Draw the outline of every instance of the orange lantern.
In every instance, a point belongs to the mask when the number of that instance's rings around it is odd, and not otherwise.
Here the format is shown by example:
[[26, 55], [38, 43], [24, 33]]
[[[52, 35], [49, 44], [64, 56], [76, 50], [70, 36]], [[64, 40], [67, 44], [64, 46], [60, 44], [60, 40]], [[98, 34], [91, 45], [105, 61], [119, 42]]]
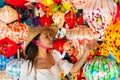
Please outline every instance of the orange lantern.
[[26, 39], [28, 35], [27, 35], [29, 30], [29, 26], [25, 24], [16, 22], [12, 24], [7, 25], [9, 26], [7, 27], [11, 30], [9, 31], [10, 33], [8, 36], [9, 38], [17, 43], [21, 43], [22, 42]]
[[2, 8], [0, 8], [0, 20], [6, 23], [10, 23], [18, 19], [18, 14], [16, 10], [9, 6], [5, 6]]

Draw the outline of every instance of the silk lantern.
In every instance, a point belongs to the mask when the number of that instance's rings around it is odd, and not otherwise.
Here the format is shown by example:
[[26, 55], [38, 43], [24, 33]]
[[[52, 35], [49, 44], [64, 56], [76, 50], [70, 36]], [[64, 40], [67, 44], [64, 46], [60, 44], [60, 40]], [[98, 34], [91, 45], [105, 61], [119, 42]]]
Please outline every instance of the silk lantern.
[[21, 43], [27, 38], [29, 29], [29, 26], [25, 24], [17, 22], [15, 22], [13, 23], [8, 25], [8, 27], [10, 30], [9, 29], [10, 34], [8, 34], [8, 36], [9, 38], [17, 43]]
[[102, 56], [98, 56], [94, 57], [94, 58], [90, 60], [85, 63], [84, 67], [83, 71], [84, 69], [84, 75], [87, 80], [116, 80], [118, 78], [119, 74], [119, 68], [115, 61], [114, 61]]
[[1, 54], [7, 57], [8, 59], [11, 55], [12, 57], [15, 53], [16, 54], [18, 48], [19, 48], [17, 44], [13, 41], [10, 39], [6, 37], [7, 38], [5, 38], [1, 40], [0, 41], [0, 54]]
[[26, 2], [26, 0], [4, 0], [4, 2], [13, 6], [18, 7], [23, 7]]
[[9, 77], [19, 79], [20, 75], [20, 70], [22, 65], [25, 60], [23, 59], [15, 59], [10, 61], [9, 61], [7, 65], [6, 66], [6, 73], [7, 73]]
[[86, 45], [86, 43], [87, 43], [92, 40], [95, 39], [94, 33], [93, 32], [90, 28], [85, 25], [77, 25], [75, 28], [71, 29], [67, 29], [66, 32], [66, 37], [67, 39], [72, 41], [75, 42], [75, 43], [79, 50], [79, 54], [82, 55], [84, 53], [84, 49]]
[[115, 24], [111, 24], [106, 30], [104, 36], [106, 37], [104, 39], [106, 43], [109, 48], [110, 52], [113, 54], [119, 64], [120, 62], [120, 56], [119, 58], [120, 54], [119, 55], [120, 51], [120, 21], [119, 21]]
[[14, 59], [14, 56], [12, 56], [8, 58], [3, 55], [0, 55], [0, 73], [1, 71], [6, 69], [6, 64], [10, 61]]
[[[70, 10], [66, 13], [65, 13], [64, 17], [65, 21], [67, 24], [69, 29], [72, 29], [75, 25], [77, 21], [77, 19], [78, 19], [75, 11], [71, 10]], [[66, 28], [67, 28], [67, 27], [66, 26]]]
[[63, 38], [60, 38], [56, 39], [53, 43], [53, 48], [62, 54], [64, 51], [64, 47], [62, 46], [66, 43], [64, 42], [67, 42], [67, 40]]
[[55, 24], [60, 28], [62, 28], [63, 25], [65, 20], [64, 19], [64, 13], [61, 12], [57, 12], [53, 14], [52, 18]]
[[105, 27], [109, 27], [108, 26], [112, 21], [116, 14], [117, 8], [117, 7], [116, 3], [112, 0], [92, 0], [88, 2], [85, 6], [84, 12], [84, 16], [88, 24], [93, 31], [96, 36], [96, 38], [101, 39], [101, 40], [105, 37], [103, 37], [105, 29], [107, 28]]
[[91, 0], [87, 1], [89, 0], [62, 0], [62, 1], [70, 4], [74, 6], [75, 8], [80, 9], [84, 9], [85, 5]]
[[9, 35], [7, 34], [11, 34], [9, 32], [9, 28], [8, 27], [4, 22], [0, 21], [0, 40], [3, 39]]
[[18, 14], [16, 10], [9, 6], [5, 6], [1, 8], [0, 9], [0, 20], [6, 23], [10, 23], [17, 20], [18, 18]]

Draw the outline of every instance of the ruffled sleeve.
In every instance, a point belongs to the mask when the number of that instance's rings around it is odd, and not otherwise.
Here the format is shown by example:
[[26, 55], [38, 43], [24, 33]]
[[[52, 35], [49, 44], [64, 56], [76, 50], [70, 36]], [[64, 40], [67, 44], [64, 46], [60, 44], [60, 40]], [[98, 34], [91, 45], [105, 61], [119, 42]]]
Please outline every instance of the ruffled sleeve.
[[63, 69], [64, 74], [68, 74], [72, 68], [73, 66], [73, 64], [68, 62], [67, 60], [64, 60], [60, 58], [61, 54], [57, 51], [55, 49], [53, 52], [53, 56], [57, 64], [60, 68], [62, 71]]

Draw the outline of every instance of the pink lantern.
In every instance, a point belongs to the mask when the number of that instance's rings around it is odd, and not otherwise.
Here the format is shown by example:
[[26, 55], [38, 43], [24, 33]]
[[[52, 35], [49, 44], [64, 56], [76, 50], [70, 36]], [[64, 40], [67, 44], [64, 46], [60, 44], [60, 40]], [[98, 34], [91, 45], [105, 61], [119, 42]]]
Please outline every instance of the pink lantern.
[[76, 27], [71, 29], [67, 29], [66, 32], [66, 38], [69, 40], [74, 42], [75, 44], [79, 49], [79, 52], [81, 56], [84, 52], [84, 48], [85, 48], [87, 43], [92, 40], [96, 38], [95, 37], [93, 31], [88, 27], [84, 25], [79, 25]]
[[92, 29], [96, 36], [96, 38], [98, 38], [104, 35], [104, 32], [106, 28], [112, 21], [116, 14], [117, 8], [117, 6], [113, 0], [92, 0], [88, 2], [85, 7], [84, 12], [84, 16], [88, 23], [91, 29]]

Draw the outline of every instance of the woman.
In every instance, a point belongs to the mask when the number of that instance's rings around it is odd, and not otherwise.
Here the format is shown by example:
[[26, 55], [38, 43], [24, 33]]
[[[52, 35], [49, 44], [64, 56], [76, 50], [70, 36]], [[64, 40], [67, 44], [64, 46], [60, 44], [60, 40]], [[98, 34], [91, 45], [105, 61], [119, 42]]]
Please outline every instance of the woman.
[[57, 32], [57, 28], [55, 27], [31, 27], [29, 31], [28, 37], [25, 42], [25, 48], [24, 52], [26, 56], [27, 59], [23, 64], [21, 68], [20, 80], [59, 80], [59, 78], [60, 72], [64, 72], [64, 74], [68, 74], [69, 72], [74, 73], [78, 72], [82, 65], [84, 64], [85, 60], [89, 54], [89, 52], [97, 46], [97, 42], [94, 41], [96, 40], [91, 41], [88, 45], [87, 43], [87, 49], [86, 47], [85, 52], [81, 59], [77, 61], [74, 65], [65, 60], [63, 60], [59, 57], [60, 53], [55, 50], [51, 50], [53, 47], [53, 43], [52, 45], [53, 38], [56, 34]]

